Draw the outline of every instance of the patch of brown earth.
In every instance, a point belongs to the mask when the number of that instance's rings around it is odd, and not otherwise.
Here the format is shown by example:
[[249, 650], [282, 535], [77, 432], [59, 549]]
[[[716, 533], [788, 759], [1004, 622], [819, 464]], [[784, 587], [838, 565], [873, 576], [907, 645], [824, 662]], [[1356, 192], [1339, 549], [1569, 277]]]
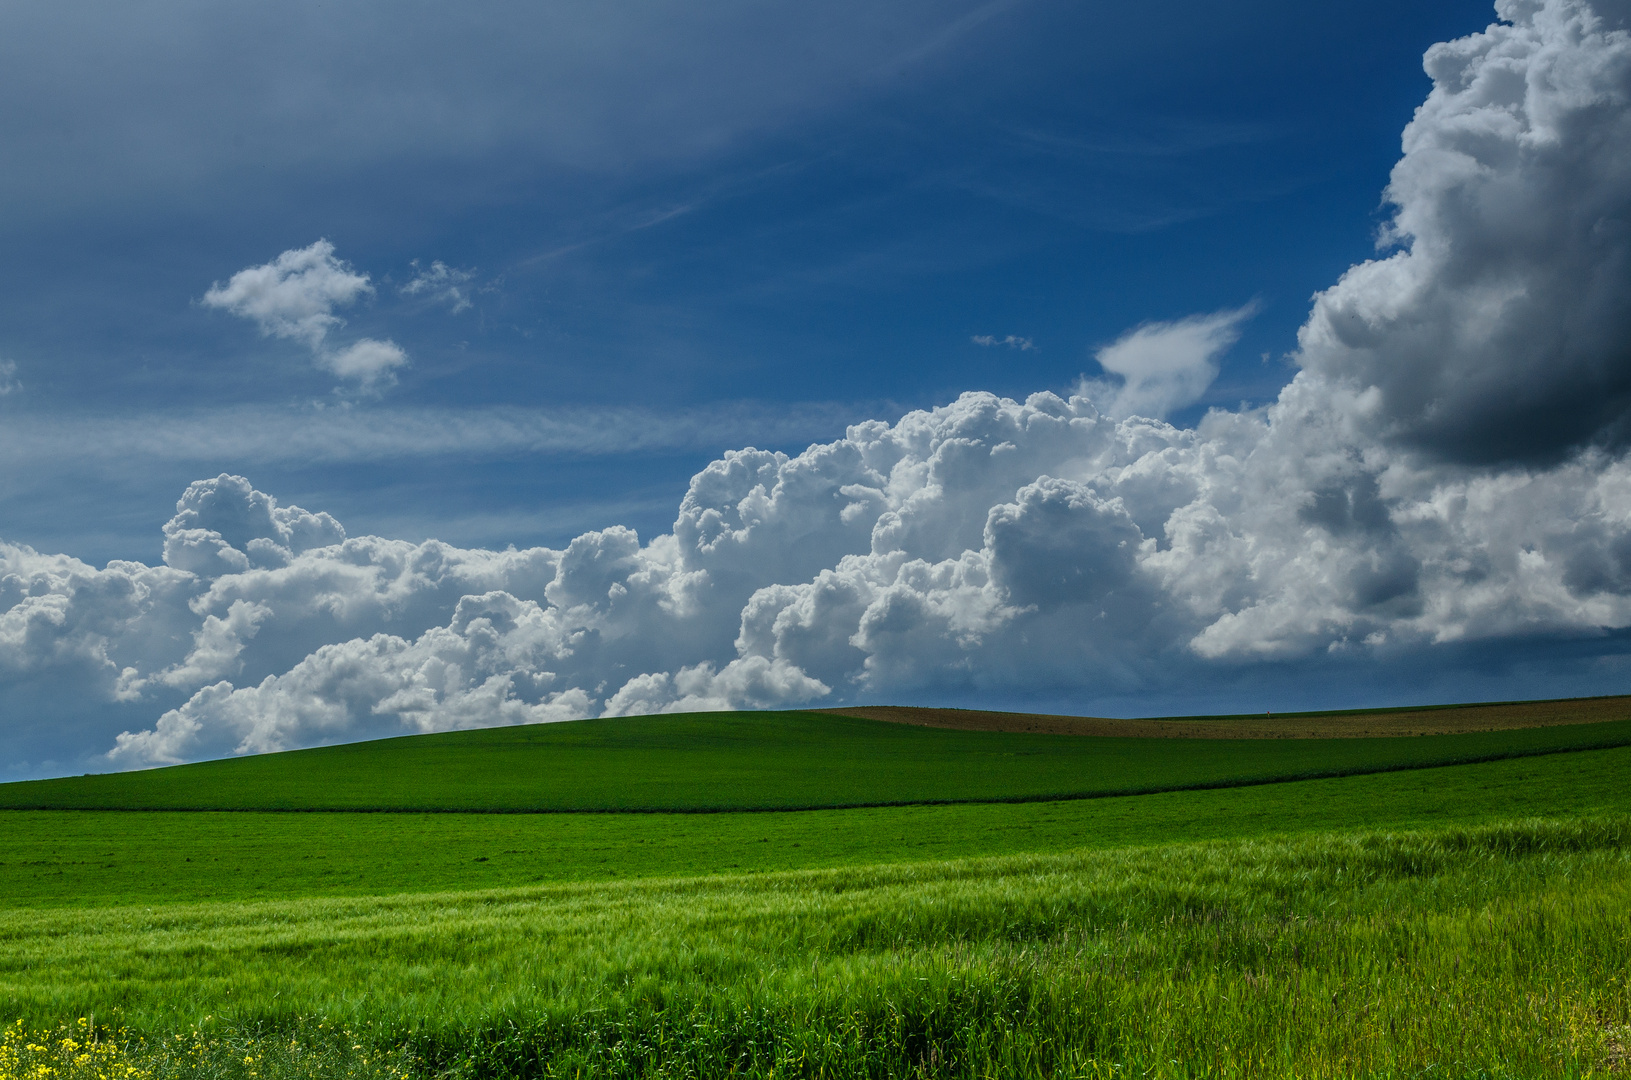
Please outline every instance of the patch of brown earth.
[[1284, 716], [1156, 719], [1121, 719], [989, 711], [886, 706], [822, 709], [813, 711], [899, 723], [952, 729], [1118, 737], [1231, 739], [1380, 737], [1461, 733], [1594, 723], [1631, 718], [1631, 697], [1621, 696], [1532, 702], [1407, 709], [1354, 715], [1326, 714]]

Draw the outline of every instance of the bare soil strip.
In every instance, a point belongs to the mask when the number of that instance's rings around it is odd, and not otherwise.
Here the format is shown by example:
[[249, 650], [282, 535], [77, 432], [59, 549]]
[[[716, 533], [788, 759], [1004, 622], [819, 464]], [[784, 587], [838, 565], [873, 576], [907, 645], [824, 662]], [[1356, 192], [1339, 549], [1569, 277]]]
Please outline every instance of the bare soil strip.
[[1631, 717], [1631, 695], [1529, 702], [1407, 708], [1391, 711], [1158, 719], [1122, 719], [939, 708], [884, 706], [822, 709], [814, 711], [911, 725], [966, 730], [1147, 738], [1238, 739], [1349, 738], [1450, 734], [1607, 722]]

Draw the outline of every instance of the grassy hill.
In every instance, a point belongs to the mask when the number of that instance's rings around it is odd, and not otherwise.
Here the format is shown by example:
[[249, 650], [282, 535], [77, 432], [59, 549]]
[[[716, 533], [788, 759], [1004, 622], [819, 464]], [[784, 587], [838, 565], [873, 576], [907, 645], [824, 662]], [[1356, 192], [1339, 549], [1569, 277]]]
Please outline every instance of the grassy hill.
[[1615, 813], [1631, 816], [1631, 747], [1299, 782], [1061, 802], [943, 804], [770, 813], [533, 814], [0, 811], [0, 897], [12, 908], [393, 894], [715, 874], [742, 874], [961, 858], [1294, 835], [1337, 830], [1481, 825], [1511, 819]]
[[868, 706], [820, 709], [815, 711], [924, 726], [974, 730], [1152, 738], [1340, 738], [1447, 734], [1603, 722], [1631, 718], [1631, 696], [1598, 697], [1299, 712], [1125, 719], [909, 706]]
[[806, 808], [1083, 797], [1206, 788], [1424, 767], [1631, 744], [1631, 719], [1563, 726], [1401, 737], [1296, 739], [1193, 739], [1102, 737], [921, 727], [815, 712], [737, 712], [622, 718], [423, 735], [148, 770], [0, 785], [0, 808], [469, 811], [680, 811]]
[[129, 773], [0, 785], [0, 1080], [542, 1080], [549, 1077], [1240, 1077], [1530, 1077], [1619, 1075], [1631, 1057], [1631, 727], [1621, 700], [1428, 715], [1294, 719], [1299, 739], [1264, 717], [1138, 722], [1155, 728], [1084, 734], [1071, 718], [914, 714], [881, 720], [819, 713], [695, 714], [429, 735]]

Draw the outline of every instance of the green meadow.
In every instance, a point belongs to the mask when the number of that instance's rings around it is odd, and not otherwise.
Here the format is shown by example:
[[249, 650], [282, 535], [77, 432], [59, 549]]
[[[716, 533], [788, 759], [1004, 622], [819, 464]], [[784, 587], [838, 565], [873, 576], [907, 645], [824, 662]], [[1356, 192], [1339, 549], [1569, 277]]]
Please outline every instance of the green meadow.
[[[1532, 1077], [1621, 1075], [1631, 1064], [1631, 749], [1615, 724], [1396, 739], [1147, 740], [946, 731], [796, 713], [662, 718], [421, 737], [129, 774], [0, 787], [5, 805], [87, 808], [0, 810], [0, 1015], [15, 1023], [0, 1040], [0, 1080], [236, 1080], [593, 1077]], [[665, 758], [671, 790], [627, 770]], [[808, 809], [694, 811], [703, 807], [778, 805]]]
[[1631, 812], [1631, 747], [1330, 779], [1120, 798], [1014, 803], [960, 804], [768, 813], [666, 814], [497, 814], [30, 811], [0, 812], [7, 838], [0, 859], [0, 893], [15, 907], [358, 895], [513, 887], [544, 883], [764, 872], [1029, 853], [1049, 853], [1341, 830], [1483, 824], [1519, 817]]
[[745, 712], [625, 718], [423, 735], [150, 770], [0, 785], [0, 808], [535, 811], [540, 810], [745, 810], [1011, 800], [1142, 793], [1382, 771], [1631, 744], [1631, 719], [1568, 726], [1411, 737], [1328, 739], [1149, 739], [945, 730], [810, 712]]

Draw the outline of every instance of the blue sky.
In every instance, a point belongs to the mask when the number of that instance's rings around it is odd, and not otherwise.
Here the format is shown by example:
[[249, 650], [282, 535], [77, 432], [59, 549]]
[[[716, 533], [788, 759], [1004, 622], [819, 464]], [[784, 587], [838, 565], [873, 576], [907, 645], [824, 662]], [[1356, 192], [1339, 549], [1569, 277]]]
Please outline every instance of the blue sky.
[[[331, 381], [292, 345], [198, 304], [211, 282], [323, 237], [379, 290], [345, 315], [351, 333], [391, 338], [413, 357], [394, 388], [353, 408], [519, 406], [554, 413], [619, 406], [710, 414], [707, 435], [653, 452], [440, 455], [418, 463], [261, 461], [226, 442], [188, 461], [127, 455], [12, 475], [0, 497], [6, 538], [91, 559], [152, 557], [172, 500], [189, 480], [230, 469], [289, 501], [328, 508], [358, 530], [486, 544], [563, 543], [586, 527], [626, 521], [648, 534], [671, 525], [675, 491], [720, 450], [749, 443], [795, 450], [858, 419], [942, 403], [971, 388], [1021, 396], [1093, 373], [1092, 350], [1136, 323], [1261, 301], [1204, 404], [1270, 400], [1292, 372], [1283, 361], [1313, 293], [1370, 252], [1400, 129], [1426, 90], [1421, 50], [1490, 21], [1488, 4], [1027, 4], [828, 6], [818, 14], [737, 2], [700, 18], [681, 4], [644, 8], [421, 5], [406, 19], [367, 4], [291, 6], [273, 17], [201, 5], [149, 4], [112, 16], [92, 5], [18, 5], [8, 11], [0, 123], [8, 160], [0, 283], [0, 351], [26, 389], [0, 400], [6, 421], [31, 426], [137, 416], [160, 427], [178, 413], [202, 424], [235, 407], [293, 410], [336, 402]], [[465, 311], [398, 294], [417, 260], [473, 272]], [[798, 407], [783, 422], [723, 420], [739, 402]], [[974, 335], [1029, 338], [1035, 349], [980, 348]]]
[[408, 4], [294, 2], [264, 10], [159, 0], [134, 6], [15, 3], [0, 18], [0, 501], [0, 712], [1, 774], [143, 764], [412, 730], [662, 709], [892, 700], [1147, 713], [1602, 692], [1622, 687], [1621, 632], [1631, 621], [1631, 503], [1621, 489], [1630, 403], [1628, 46], [1624, 0], [1510, 0], [1443, 2], [1082, 5], [1036, 0], [949, 4]]

